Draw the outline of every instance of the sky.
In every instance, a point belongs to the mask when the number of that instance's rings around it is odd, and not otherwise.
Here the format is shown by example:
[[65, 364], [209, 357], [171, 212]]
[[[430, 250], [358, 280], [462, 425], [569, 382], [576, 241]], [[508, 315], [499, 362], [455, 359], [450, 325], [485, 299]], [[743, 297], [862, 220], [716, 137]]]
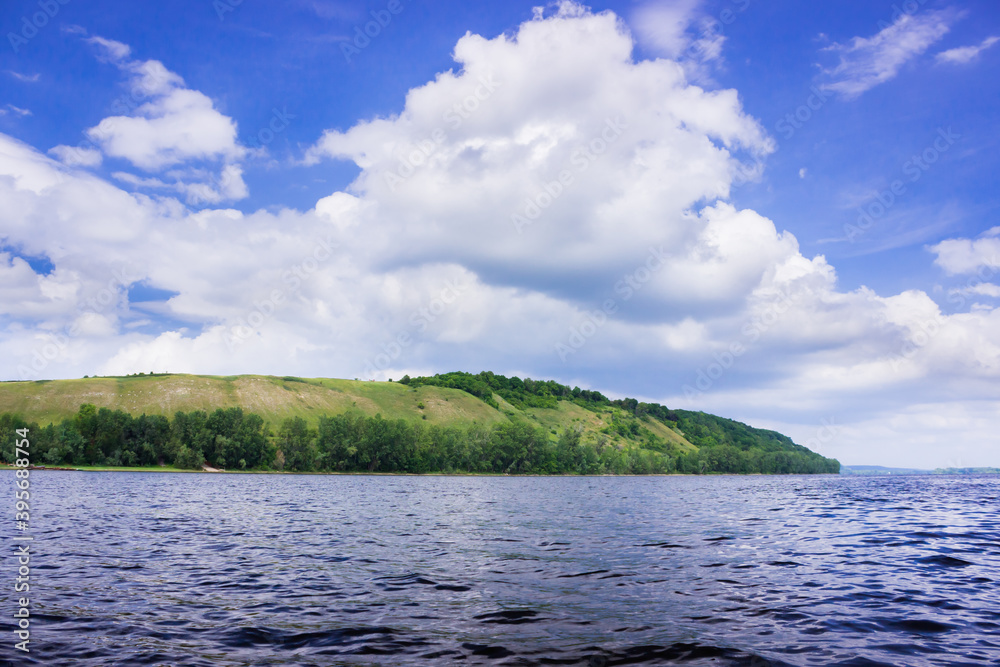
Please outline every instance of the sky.
[[1000, 202], [999, 173], [1000, 9], [992, 0], [805, 3], [782, 0], [691, 0], [534, 5], [515, 1], [472, 3], [192, 0], [152, 4], [102, 0], [11, 0], [0, 11], [0, 380], [30, 380], [156, 372], [388, 379], [460, 370], [546, 379], [690, 410], [702, 410], [778, 431], [841, 463], [918, 467], [1000, 466]]

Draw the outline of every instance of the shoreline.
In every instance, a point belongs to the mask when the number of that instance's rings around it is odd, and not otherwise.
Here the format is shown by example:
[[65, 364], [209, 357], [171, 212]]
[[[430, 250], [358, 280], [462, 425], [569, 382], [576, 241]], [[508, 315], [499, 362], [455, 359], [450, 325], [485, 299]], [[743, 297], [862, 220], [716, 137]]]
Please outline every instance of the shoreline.
[[[276, 475], [326, 476], [335, 475], [345, 476], [354, 475], [372, 476], [465, 477], [672, 477], [676, 476], [693, 477], [722, 476], [742, 477], [765, 476], [783, 477], [800, 476], [845, 476], [839, 473], [801, 473], [779, 474], [755, 473], [706, 473], [702, 474], [684, 473], [616, 474], [522, 474], [455, 472], [450, 473], [440, 472], [417, 473], [403, 472], [326, 471], [309, 472], [266, 470], [185, 470], [166, 466], [140, 467], [83, 466], [77, 467], [53, 466], [32, 466], [26, 469], [34, 471], [98, 472], [184, 473], [191, 474], [224, 474], [245, 475], [249, 474]], [[15, 470], [24, 469], [6, 464], [0, 464], [0, 470]]]

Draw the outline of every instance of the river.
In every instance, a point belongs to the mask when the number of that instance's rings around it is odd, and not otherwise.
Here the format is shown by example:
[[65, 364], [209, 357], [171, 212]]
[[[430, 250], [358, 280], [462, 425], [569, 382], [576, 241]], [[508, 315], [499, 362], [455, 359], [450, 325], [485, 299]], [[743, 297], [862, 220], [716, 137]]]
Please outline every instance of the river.
[[[556, 477], [322, 476], [32, 471], [31, 653], [13, 651], [14, 634], [7, 632], [6, 664], [77, 665], [586, 665], [996, 665], [1000, 659], [1000, 478], [949, 476], [875, 477], [844, 476]], [[16, 576], [12, 520], [6, 522], [5, 573]], [[13, 513], [13, 472], [2, 475]], [[6, 618], [16, 603], [8, 592]]]

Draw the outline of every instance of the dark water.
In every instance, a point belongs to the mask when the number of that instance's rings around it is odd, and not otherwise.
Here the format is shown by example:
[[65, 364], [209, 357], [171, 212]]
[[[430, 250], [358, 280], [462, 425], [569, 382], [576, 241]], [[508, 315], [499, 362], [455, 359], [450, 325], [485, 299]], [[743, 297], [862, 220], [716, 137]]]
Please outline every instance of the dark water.
[[[406, 665], [410, 664], [585, 665], [685, 664], [690, 665], [1000, 665], [1000, 477], [830, 477], [480, 478], [33, 472], [35, 557], [32, 563], [32, 651], [28, 659], [12, 650], [13, 633], [4, 632], [3, 658], [19, 665]], [[14, 577], [10, 522], [5, 519], [4, 581]], [[13, 475], [4, 472], [2, 487], [13, 511]], [[7, 592], [3, 614], [9, 625], [13, 593]]]

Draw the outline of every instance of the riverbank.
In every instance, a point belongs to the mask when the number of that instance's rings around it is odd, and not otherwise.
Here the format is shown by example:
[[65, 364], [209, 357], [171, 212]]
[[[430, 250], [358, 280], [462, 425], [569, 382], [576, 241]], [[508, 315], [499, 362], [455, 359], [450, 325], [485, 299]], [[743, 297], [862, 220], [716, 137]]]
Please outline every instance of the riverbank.
[[[700, 474], [681, 473], [615, 474], [549, 473], [531, 474], [514, 474], [479, 472], [434, 472], [420, 473], [398, 472], [336, 471], [314, 471], [310, 472], [266, 470], [222, 470], [213, 468], [198, 470], [177, 468], [172, 466], [127, 467], [93, 466], [57, 467], [53, 466], [29, 466], [29, 470], [85, 472], [140, 472], [163, 473], [218, 474], [254, 474], [291, 476], [300, 475], [323, 476], [384, 476], [407, 477], [588, 477], [688, 477], [723, 476], [746, 477], [771, 476], [782, 477], [788, 474], [750, 473], [737, 474], [709, 472]], [[22, 468], [0, 463], [0, 470], [17, 470]], [[838, 473], [810, 473], [809, 476], [822, 475], [838, 475]]]

